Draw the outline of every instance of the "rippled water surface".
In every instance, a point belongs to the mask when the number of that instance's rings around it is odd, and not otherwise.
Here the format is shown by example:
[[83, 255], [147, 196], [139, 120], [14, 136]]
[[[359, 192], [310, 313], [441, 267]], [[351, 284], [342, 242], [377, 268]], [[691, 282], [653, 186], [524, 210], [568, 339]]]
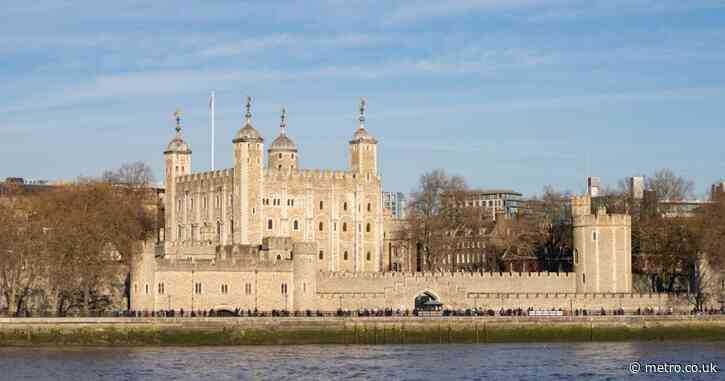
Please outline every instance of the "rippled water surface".
[[[725, 343], [646, 343], [525, 344], [471, 345], [301, 346], [109, 348], [79, 348], [63, 349], [41, 348], [0, 348], [0, 380], [146, 380], [157, 379], [196, 380], [330, 380], [343, 379], [384, 380], [578, 380], [585, 379], [618, 380], [630, 375], [629, 365], [633, 360], [642, 363], [714, 363], [722, 368], [725, 364]], [[719, 374], [639, 374], [632, 379], [682, 379], [725, 380], [725, 372], [721, 368]]]

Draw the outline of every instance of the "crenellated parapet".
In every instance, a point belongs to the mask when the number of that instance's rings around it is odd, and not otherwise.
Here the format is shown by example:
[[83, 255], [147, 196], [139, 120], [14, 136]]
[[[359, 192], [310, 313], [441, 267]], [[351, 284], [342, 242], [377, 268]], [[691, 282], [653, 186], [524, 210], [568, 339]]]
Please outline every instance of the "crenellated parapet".
[[176, 183], [188, 183], [199, 182], [205, 180], [215, 180], [229, 178], [233, 177], [234, 173], [233, 168], [226, 168], [228, 169], [214, 170], [216, 171], [199, 172], [180, 176], [176, 177]]
[[574, 216], [573, 221], [574, 228], [589, 226], [607, 227], [630, 226], [631, 224], [631, 216], [626, 214], [609, 214], [601, 207], [596, 214], [591, 214]]
[[339, 170], [309, 169], [272, 169], [263, 169], [263, 175], [266, 180], [301, 181], [299, 182], [309, 181], [330, 180], [338, 182], [352, 184], [362, 182], [377, 181], [381, 181], [380, 176], [376, 176], [363, 175], [359, 173], [351, 171]]
[[479, 272], [367, 272], [363, 273], [359, 272], [320, 272], [319, 277], [323, 279], [371, 279], [369, 280], [384, 279], [398, 280], [405, 279], [433, 279], [444, 280], [448, 279], [457, 281], [476, 280], [486, 281], [507, 280], [541, 279], [545, 280], [550, 279], [554, 280], [561, 279], [573, 278], [575, 274], [566, 272]]

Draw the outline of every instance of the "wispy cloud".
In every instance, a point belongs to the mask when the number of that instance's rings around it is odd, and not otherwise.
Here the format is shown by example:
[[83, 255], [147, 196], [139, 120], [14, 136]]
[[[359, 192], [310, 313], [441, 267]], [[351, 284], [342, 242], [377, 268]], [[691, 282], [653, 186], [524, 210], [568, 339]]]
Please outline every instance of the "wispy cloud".
[[517, 8], [548, 5], [562, 2], [562, 0], [464, 0], [432, 1], [423, 0], [401, 3], [398, 8], [385, 16], [384, 21], [389, 24], [402, 23], [425, 20], [432, 18], [464, 14], [473, 11], [488, 11], [504, 9], [513, 9]]
[[301, 35], [282, 34], [280, 35], [271, 35], [246, 38], [241, 41], [230, 42], [218, 44], [201, 50], [200, 55], [208, 57], [226, 57], [243, 55], [255, 53], [259, 51], [280, 48], [286, 49], [297, 48], [301, 49], [312, 48], [346, 48], [363, 46], [377, 44], [386, 40], [386, 38], [379, 36], [373, 36], [361, 34], [345, 34], [336, 36], [324, 37], [305, 36]]

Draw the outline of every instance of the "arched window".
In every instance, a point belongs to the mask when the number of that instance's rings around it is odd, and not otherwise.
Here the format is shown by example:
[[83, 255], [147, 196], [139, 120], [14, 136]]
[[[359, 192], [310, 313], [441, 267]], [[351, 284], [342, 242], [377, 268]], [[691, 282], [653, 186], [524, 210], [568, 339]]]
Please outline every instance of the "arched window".
[[367, 206], [367, 211], [370, 212], [371, 210], [371, 203], [368, 203]]
[[323, 226], [324, 228], [323, 222], [320, 222], [319, 225], [319, 231], [323, 231]]
[[299, 222], [296, 220], [294, 220], [293, 225], [293, 230], [298, 231], [299, 229]]
[[322, 210], [323, 210], [324, 205], [323, 201], [320, 201], [319, 204], [319, 209]]
[[366, 255], [366, 260], [369, 261], [371, 260], [371, 252], [368, 251]]
[[282, 159], [283, 155], [282, 153], [279, 153], [278, 156], [279, 159]]
[[344, 260], [348, 260], [348, 252], [346, 251], [344, 251], [343, 258]]
[[319, 252], [319, 260], [323, 260], [324, 258], [324, 253], [321, 249]]
[[582, 275], [582, 283], [586, 283], [586, 279], [585, 274], [584, 272]]
[[273, 228], [273, 223], [272, 219], [268, 219], [267, 225], [267, 229], [270, 230], [274, 229]]
[[371, 232], [371, 225], [369, 222], [366, 226], [366, 232], [369, 233]]
[[345, 223], [343, 223], [342, 227], [342, 231], [345, 232], [347, 231], [347, 224]]
[[344, 202], [343, 205], [343, 210], [346, 211], [347, 211], [347, 202]]

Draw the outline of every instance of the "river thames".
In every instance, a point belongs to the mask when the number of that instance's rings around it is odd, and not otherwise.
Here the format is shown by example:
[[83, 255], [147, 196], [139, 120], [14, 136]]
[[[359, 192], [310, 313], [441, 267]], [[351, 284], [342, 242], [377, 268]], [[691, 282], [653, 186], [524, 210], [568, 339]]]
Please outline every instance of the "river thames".
[[[633, 378], [667, 380], [685, 379], [704, 380], [723, 379], [725, 360], [725, 343], [674, 342], [618, 342], [613, 343], [444, 345], [343, 346], [339, 345], [207, 347], [71, 348], [0, 348], [0, 379], [7, 380], [146, 380], [165, 379], [188, 380], [325, 380], [348, 379], [373, 380], [387, 379], [392, 380], [616, 380], [637, 373]], [[698, 365], [694, 373], [684, 373], [687, 366]], [[705, 365], [709, 373], [704, 373], [701, 365]], [[719, 373], [713, 374], [713, 364]]]

